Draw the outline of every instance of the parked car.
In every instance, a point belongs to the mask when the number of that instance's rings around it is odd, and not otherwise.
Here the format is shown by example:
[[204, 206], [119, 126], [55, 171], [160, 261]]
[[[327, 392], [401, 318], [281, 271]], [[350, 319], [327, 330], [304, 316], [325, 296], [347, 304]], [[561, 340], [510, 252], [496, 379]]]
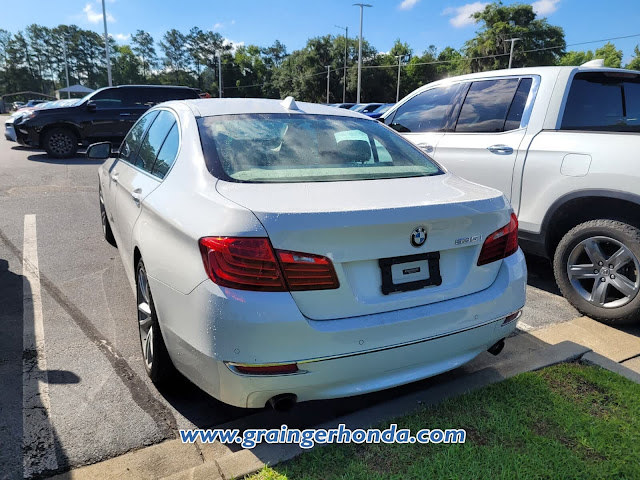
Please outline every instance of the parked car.
[[365, 112], [366, 115], [372, 118], [379, 118], [386, 112], [392, 108], [395, 104], [396, 103], [386, 103], [388, 104], [383, 104], [374, 110], [373, 111]]
[[[379, 390], [422, 379], [459, 366], [488, 349], [496, 355], [513, 329], [525, 300], [526, 264], [517, 244], [517, 220], [504, 196], [499, 191], [471, 183], [446, 172], [412, 144], [379, 122], [350, 111], [309, 103], [297, 103], [290, 97], [284, 100], [246, 99], [196, 100], [164, 103], [143, 115], [127, 135], [116, 159], [106, 161], [99, 169], [99, 197], [105, 238], [117, 246], [137, 302], [139, 333], [145, 366], [153, 382], [165, 382], [173, 366], [218, 400], [240, 407], [288, 406], [297, 401], [341, 397]], [[106, 159], [113, 148], [108, 142], [91, 145], [88, 157]]]
[[514, 206], [520, 221], [520, 239], [525, 250], [552, 259], [555, 277], [562, 293], [581, 313], [604, 322], [615, 323], [637, 321], [640, 317], [640, 172], [637, 156], [640, 142], [640, 72], [600, 67], [593, 63], [578, 67], [539, 67], [487, 72], [451, 78], [424, 86], [409, 95], [384, 116], [384, 121], [456, 174], [475, 182], [501, 190]]
[[350, 108], [350, 110], [366, 114], [370, 112], [372, 112], [378, 108], [383, 104], [380, 103], [363, 103], [359, 104], [356, 104]]
[[25, 102], [17, 101], [15, 102], [13, 102], [12, 105], [11, 109], [12, 111], [16, 111], [21, 108], [25, 105]]
[[194, 89], [177, 86], [155, 86], [151, 85], [141, 86], [126, 85], [99, 89], [70, 105], [56, 108], [36, 110], [14, 122], [17, 140], [21, 145], [45, 149], [50, 157], [65, 158], [73, 156], [80, 145], [88, 145], [94, 141], [106, 140], [120, 143], [136, 120], [153, 105], [169, 100], [200, 98]]
[[355, 103], [336, 103], [331, 105], [338, 108], [346, 109], [349, 109], [355, 105]]

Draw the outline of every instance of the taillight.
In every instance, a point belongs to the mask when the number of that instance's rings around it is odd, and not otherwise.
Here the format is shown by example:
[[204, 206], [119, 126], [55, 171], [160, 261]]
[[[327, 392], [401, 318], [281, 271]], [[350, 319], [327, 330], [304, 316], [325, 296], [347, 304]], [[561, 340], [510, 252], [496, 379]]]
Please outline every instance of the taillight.
[[278, 250], [274, 251], [267, 238], [237, 237], [206, 237], [199, 240], [199, 244], [206, 272], [211, 280], [218, 285], [237, 289], [265, 291], [291, 291], [333, 289], [340, 287], [332, 262], [326, 257], [311, 254]]
[[327, 257], [303, 253], [277, 250], [277, 252], [288, 286], [291, 291], [315, 290], [326, 289], [334, 289], [339, 287], [339, 283], [335, 271], [331, 262]]
[[252, 238], [206, 237], [199, 240], [200, 248], [206, 272], [214, 283], [223, 286], [237, 289], [267, 291], [286, 291], [284, 281], [278, 264], [271, 246], [267, 238]]
[[477, 264], [479, 266], [493, 262], [511, 255], [517, 251], [518, 247], [518, 221], [516, 215], [512, 213], [509, 224], [494, 232], [486, 238], [479, 256]]

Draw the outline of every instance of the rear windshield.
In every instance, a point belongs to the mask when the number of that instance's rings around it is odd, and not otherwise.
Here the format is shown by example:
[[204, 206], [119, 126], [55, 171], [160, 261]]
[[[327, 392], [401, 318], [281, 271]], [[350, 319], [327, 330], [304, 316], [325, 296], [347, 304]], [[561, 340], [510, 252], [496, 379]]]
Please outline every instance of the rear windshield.
[[375, 121], [335, 116], [296, 114], [248, 114], [205, 117], [198, 120], [203, 148], [209, 169], [216, 177], [232, 181], [262, 183], [338, 181], [380, 179], [437, 175], [442, 173], [439, 167], [419, 150], [390, 129]]

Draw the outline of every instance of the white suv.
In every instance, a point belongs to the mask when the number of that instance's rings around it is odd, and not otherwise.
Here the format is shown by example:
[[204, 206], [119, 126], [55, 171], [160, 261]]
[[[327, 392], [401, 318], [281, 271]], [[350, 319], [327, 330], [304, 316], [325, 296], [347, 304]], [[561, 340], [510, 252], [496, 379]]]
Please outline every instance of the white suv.
[[499, 189], [509, 198], [519, 218], [521, 244], [526, 251], [553, 259], [555, 277], [564, 296], [582, 313], [609, 323], [629, 322], [640, 319], [640, 114], [640, 72], [605, 68], [591, 62], [580, 67], [537, 67], [486, 72], [450, 78], [426, 85], [410, 94], [383, 116], [382, 121], [400, 132], [452, 172], [475, 182]]

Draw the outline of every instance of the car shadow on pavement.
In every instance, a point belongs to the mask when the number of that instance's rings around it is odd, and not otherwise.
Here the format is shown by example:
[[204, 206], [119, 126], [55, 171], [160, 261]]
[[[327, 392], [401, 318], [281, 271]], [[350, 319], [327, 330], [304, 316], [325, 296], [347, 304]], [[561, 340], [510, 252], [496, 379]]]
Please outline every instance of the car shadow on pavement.
[[6, 259], [0, 257], [0, 324], [3, 330], [0, 339], [0, 423], [0, 478], [20, 479], [58, 472], [69, 464], [65, 451], [58, 438], [41, 399], [39, 385], [45, 378], [50, 383], [78, 383], [81, 379], [72, 372], [56, 370], [44, 372], [39, 370], [37, 350], [32, 349], [24, 350], [25, 322], [34, 322], [32, 311], [25, 313], [24, 298], [32, 298], [30, 287], [24, 276], [12, 272]]
[[561, 296], [561, 293], [556, 283], [551, 262], [545, 258], [529, 254], [525, 254], [528, 272], [528, 285], [556, 295]]
[[83, 155], [70, 158], [60, 159], [53, 158], [49, 157], [47, 153], [38, 153], [27, 156], [27, 159], [30, 161], [49, 164], [70, 165], [95, 165], [97, 166], [102, 164], [105, 160], [96, 160], [87, 158]]

